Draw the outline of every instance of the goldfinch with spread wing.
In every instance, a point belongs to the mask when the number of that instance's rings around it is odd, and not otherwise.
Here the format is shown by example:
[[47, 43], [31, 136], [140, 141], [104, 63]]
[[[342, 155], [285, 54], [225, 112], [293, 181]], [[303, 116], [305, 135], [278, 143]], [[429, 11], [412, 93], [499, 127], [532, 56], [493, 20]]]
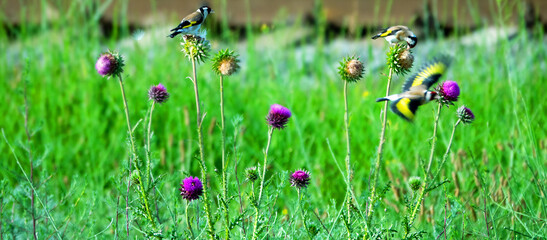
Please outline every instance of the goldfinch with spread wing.
[[399, 42], [407, 42], [409, 48], [412, 48], [416, 46], [418, 40], [417, 39], [416, 35], [411, 31], [410, 31], [408, 27], [400, 25], [396, 26], [394, 26], [384, 29], [379, 33], [372, 37], [372, 39], [376, 39], [380, 37], [382, 37], [391, 44], [395, 44]]
[[441, 57], [424, 65], [419, 72], [410, 77], [404, 84], [402, 93], [392, 95], [382, 98], [378, 98], [375, 102], [386, 101], [392, 101], [390, 107], [392, 111], [407, 121], [413, 121], [418, 107], [431, 101], [439, 98], [437, 92], [428, 90], [432, 85], [436, 83], [449, 66], [451, 60], [447, 57]]
[[172, 38], [179, 34], [196, 34], [199, 29], [206, 18], [210, 13], [214, 13], [210, 7], [206, 6], [202, 6], [197, 11], [190, 14], [183, 18], [178, 26], [170, 30], [172, 33], [168, 36]]

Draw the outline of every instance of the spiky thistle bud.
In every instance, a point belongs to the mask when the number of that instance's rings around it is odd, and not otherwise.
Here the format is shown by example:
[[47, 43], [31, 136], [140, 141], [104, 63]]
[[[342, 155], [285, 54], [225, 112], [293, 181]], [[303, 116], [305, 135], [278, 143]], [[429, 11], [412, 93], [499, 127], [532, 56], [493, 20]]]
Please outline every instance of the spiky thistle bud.
[[338, 72], [341, 77], [344, 81], [351, 82], [356, 82], [362, 78], [365, 70], [364, 64], [360, 61], [358, 57], [352, 56], [351, 57], [347, 57], [345, 58], [340, 62], [340, 66], [338, 68]]
[[167, 91], [165, 87], [165, 86], [160, 83], [156, 86], [151, 86], [151, 87], [148, 92], [149, 98], [151, 100], [152, 100], [157, 103], [161, 103], [160, 104], [168, 100], [168, 99], [170, 95]]
[[140, 183], [139, 173], [136, 169], [132, 171], [131, 176], [131, 180], [132, 184], [137, 185], [141, 184]]
[[288, 121], [291, 116], [291, 111], [287, 108], [281, 105], [277, 104], [273, 104], [271, 107], [266, 119], [269, 125], [274, 128], [277, 129], [282, 129], [287, 125]]
[[305, 188], [309, 185], [310, 179], [310, 175], [307, 171], [301, 170], [296, 170], [290, 177], [291, 186], [298, 188]]
[[203, 61], [208, 57], [209, 51], [211, 47], [209, 41], [204, 38], [200, 36], [188, 34], [183, 36], [183, 41], [181, 42], [182, 50], [188, 58], [190, 60], [195, 59], [198, 63]]
[[256, 167], [250, 167], [246, 169], [245, 170], [245, 174], [246, 180], [252, 182], [256, 181], [259, 177], [259, 175], [258, 171]]
[[124, 62], [123, 58], [117, 53], [109, 51], [108, 52], [101, 54], [101, 55], [98, 59], [95, 65], [95, 67], [98, 73], [104, 77], [116, 76], [122, 73], [123, 72]]
[[474, 121], [475, 117], [472, 111], [468, 108], [464, 106], [461, 106], [457, 111], [458, 116], [461, 120], [463, 123], [468, 124], [472, 123]]
[[213, 59], [213, 63], [212, 68], [215, 73], [219, 75], [227, 76], [231, 75], [239, 70], [239, 62], [238, 55], [234, 53], [235, 52], [228, 49], [225, 50], [220, 50], [217, 54]]
[[408, 179], [408, 184], [410, 188], [414, 191], [416, 191], [420, 189], [422, 182], [420, 177], [416, 176], [413, 176]]
[[390, 69], [393, 69], [394, 72], [399, 75], [403, 75], [407, 74], [412, 67], [413, 66], [414, 58], [411, 51], [403, 44], [395, 44], [390, 46], [390, 48], [387, 54], [387, 64]]

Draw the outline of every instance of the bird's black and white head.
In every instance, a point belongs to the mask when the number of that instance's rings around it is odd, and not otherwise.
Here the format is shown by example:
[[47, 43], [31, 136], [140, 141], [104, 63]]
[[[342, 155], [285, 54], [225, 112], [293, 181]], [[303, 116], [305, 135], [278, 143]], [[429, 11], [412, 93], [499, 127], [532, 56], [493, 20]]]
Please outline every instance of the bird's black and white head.
[[412, 35], [408, 37], [407, 36], [406, 40], [408, 44], [409, 47], [411, 48], [415, 47], [418, 41], [417, 37], [414, 35]]
[[201, 7], [197, 10], [204, 16], [202, 17], [206, 18], [208, 14], [213, 13], [215, 12], [211, 9], [211, 8], [207, 6], [202, 6], [204, 7]]
[[439, 99], [439, 96], [437, 92], [433, 91], [426, 90], [424, 93], [424, 98], [425, 102], [428, 102], [434, 100]]

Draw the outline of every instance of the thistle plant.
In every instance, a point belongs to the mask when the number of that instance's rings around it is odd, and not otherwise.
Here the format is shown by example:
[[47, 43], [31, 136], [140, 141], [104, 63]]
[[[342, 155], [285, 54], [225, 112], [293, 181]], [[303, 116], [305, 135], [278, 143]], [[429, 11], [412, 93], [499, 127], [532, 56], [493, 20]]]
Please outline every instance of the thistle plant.
[[453, 102], [457, 101], [460, 93], [460, 90], [458, 84], [454, 81], [448, 80], [439, 85], [436, 89], [436, 90], [439, 95], [439, 103], [448, 107], [455, 104]]
[[256, 167], [250, 167], [246, 169], [245, 170], [245, 174], [246, 180], [252, 183], [254, 183], [259, 177], [259, 173]]
[[[434, 152], [436, 145], [438, 124], [442, 107], [444, 105], [448, 106], [453, 105], [452, 101], [456, 101], [460, 93], [459, 87], [457, 83], [453, 81], [446, 81], [441, 84], [438, 88], [439, 97], [438, 101], [438, 105], [435, 118], [434, 127], [431, 146], [430, 154], [427, 166], [425, 169], [424, 178], [421, 186], [421, 190], [415, 202], [413, 203], [410, 217], [408, 218], [409, 222], [409, 227], [413, 225], [417, 212], [425, 194], [428, 190], [429, 178], [430, 176], [432, 163], [434, 159]], [[438, 172], [442, 166], [440, 163]], [[454, 131], [457, 125], [457, 123], [454, 127]], [[409, 234], [408, 230], [405, 235]], [[430, 180], [434, 182], [434, 178]], [[450, 142], [449, 148], [451, 144]]]
[[411, 189], [411, 190], [415, 192], [419, 190], [421, 186], [421, 178], [417, 176], [413, 176], [408, 179], [408, 184]]
[[183, 199], [187, 200], [186, 209], [186, 220], [188, 229], [190, 232], [193, 238], [195, 239], [192, 229], [191, 223], [188, 211], [189, 206], [192, 201], [197, 200], [201, 197], [204, 191], [203, 190], [203, 185], [201, 181], [196, 177], [191, 176], [186, 178], [182, 181], [182, 184], [180, 184], [181, 188], [179, 189], [181, 193], [179, 194], [181, 195]]
[[[201, 179], [205, 180], [205, 184], [207, 187], [207, 171], [204, 154], [204, 147], [202, 129], [202, 125], [203, 117], [201, 113], [201, 109], [199, 95], [199, 89], [197, 75], [197, 63], [202, 62], [207, 58], [210, 48], [209, 41], [200, 36], [192, 35], [184, 35], [181, 43], [182, 47], [182, 51], [189, 59], [192, 64], [193, 73], [193, 77], [189, 77], [193, 83], [195, 96], [197, 122], [196, 120], [197, 127], [199, 147], [200, 159], [199, 164], [201, 172]], [[207, 188], [203, 189], [203, 195], [208, 228], [207, 231], [211, 240], [215, 239], [215, 237], [210, 200]]]
[[268, 131], [268, 138], [266, 148], [264, 151], [264, 160], [262, 166], [263, 168], [260, 177], [261, 181], [260, 182], [258, 198], [254, 198], [257, 200], [253, 205], [255, 206], [255, 220], [253, 228], [253, 234], [252, 238], [253, 240], [258, 238], [258, 224], [259, 212], [264, 186], [266, 170], [269, 149], [274, 129], [280, 130], [284, 129], [289, 120], [292, 115], [291, 111], [287, 108], [281, 105], [277, 104], [273, 104], [270, 108], [269, 112], [266, 118], [267, 122], [269, 126]]
[[[444, 154], [440, 164], [435, 174], [433, 175], [432, 180], [435, 180], [439, 174], [447, 159], [453, 142], [455, 132], [457, 127], [460, 123], [469, 124], [473, 122], [475, 118], [475, 117], [471, 110], [465, 106], [461, 106], [457, 111], [458, 120], [454, 123], [452, 133], [445, 154]], [[459, 93], [459, 89], [458, 87], [458, 91]]]
[[146, 167], [145, 171], [146, 171], [146, 184], [147, 188], [151, 182], [152, 175], [151, 174], [151, 156], [150, 158], [151, 152], [151, 129], [153, 113], [156, 103], [161, 104], [167, 101], [170, 95], [164, 85], [160, 84], [151, 87], [148, 92], [149, 100], [151, 100], [151, 103], [149, 111], [148, 124], [147, 132], [146, 139], [147, 137], [146, 150], [146, 159], [147, 157]]
[[391, 46], [387, 55], [387, 66], [394, 71], [397, 75], [404, 75], [408, 73], [413, 66], [414, 58], [410, 49], [403, 44], [396, 44]]
[[313, 239], [313, 236], [310, 231], [307, 225], [306, 220], [303, 203], [302, 202], [302, 196], [303, 198], [301, 191], [306, 188], [309, 184], [310, 180], [310, 175], [307, 171], [303, 170], [296, 170], [295, 172], [290, 175], [290, 178], [291, 186], [296, 188], [298, 196], [298, 207], [300, 208], [300, 212], [303, 224], [306, 231], [310, 239]]
[[[351, 167], [351, 154], [350, 143], [349, 120], [349, 112], [347, 96], [348, 86], [349, 83], [359, 81], [362, 77], [364, 73], [364, 64], [357, 57], [353, 56], [345, 58], [340, 62], [339, 70], [338, 72], [344, 82], [344, 104], [345, 108], [344, 115], [346, 142], [346, 148], [347, 152], [345, 160], [346, 168], [346, 183], [347, 187], [346, 194], [347, 216], [347, 222], [350, 223], [351, 221], [351, 211], [352, 197], [351, 190], [352, 192], [351, 180], [353, 175]], [[348, 238], [351, 234], [348, 228]]]
[[230, 233], [229, 221], [227, 187], [227, 181], [226, 148], [225, 144], [226, 140], [225, 124], [224, 105], [224, 96], [223, 77], [231, 75], [236, 72], [239, 68], [239, 61], [236, 54], [232, 51], [227, 49], [219, 51], [213, 59], [213, 64], [212, 68], [215, 73], [219, 75], [220, 89], [220, 100], [221, 122], [221, 131], [222, 175], [222, 195], [223, 201], [220, 201], [224, 204], [223, 208], [225, 217], [225, 238], [229, 240], [229, 231]]
[[[387, 65], [389, 69], [386, 90], [386, 97], [390, 95], [390, 89], [393, 73], [400, 75], [404, 75], [408, 73], [413, 64], [414, 58], [410, 50], [403, 44], [394, 44], [396, 45], [391, 45], [387, 54]], [[383, 147], [386, 140], [385, 134], [387, 122], [388, 102], [387, 100], [384, 104], [382, 120], [382, 126], [375, 164], [372, 170], [371, 194], [369, 200], [367, 215], [370, 221], [374, 206], [378, 196], [377, 187], [378, 189], [378, 176], [383, 153]]]
[[[131, 181], [134, 179], [138, 186], [138, 190], [142, 204], [145, 218], [151, 226], [154, 232], [157, 231], [156, 225], [151, 213], [146, 189], [143, 184], [141, 173], [138, 162], [138, 158], [130, 120], [127, 101], [122, 76], [124, 64], [123, 58], [117, 53], [107, 52], [100, 56], [95, 65], [97, 72], [104, 77], [110, 78], [112, 75], [118, 78], [121, 90], [129, 136], [130, 144], [130, 152], [131, 156], [129, 159], [126, 204], [126, 212], [127, 222], [126, 227], [128, 239], [129, 237], [129, 227], [130, 223], [129, 212], [129, 200]], [[135, 167], [135, 171], [132, 170], [133, 166]]]

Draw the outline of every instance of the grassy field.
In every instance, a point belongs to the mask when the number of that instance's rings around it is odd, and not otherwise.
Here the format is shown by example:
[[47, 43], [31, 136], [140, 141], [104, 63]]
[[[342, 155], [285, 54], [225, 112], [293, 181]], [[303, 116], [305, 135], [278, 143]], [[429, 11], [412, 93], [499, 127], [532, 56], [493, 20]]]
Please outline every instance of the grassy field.
[[[132, 124], [145, 118], [149, 104], [147, 92], [151, 85], [164, 84], [172, 96], [154, 111], [152, 147], [153, 175], [162, 179], [157, 187], [159, 198], [154, 208], [166, 238], [174, 229], [180, 237], [189, 237], [185, 217], [186, 200], [180, 198], [179, 183], [187, 176], [199, 176], [194, 89], [190, 80], [192, 65], [180, 50], [179, 40], [165, 38], [167, 26], [146, 30], [142, 38], [129, 35], [123, 26], [110, 38], [102, 38], [97, 22], [85, 20], [75, 5], [66, 17], [44, 25], [22, 24], [19, 29], [0, 28], [0, 49], [4, 56], [0, 61], [1, 90], [0, 123], [3, 133], [1, 144], [0, 235], [6, 239], [31, 239], [32, 231], [29, 174], [29, 154], [33, 160], [38, 238], [97, 239], [126, 238], [125, 201], [128, 151], [126, 122], [117, 78], [102, 78], [93, 67], [99, 55], [109, 49], [118, 51], [125, 58], [124, 78]], [[271, 104], [278, 103], [289, 108], [293, 114], [285, 130], [274, 132], [269, 155], [266, 217], [268, 227], [262, 234], [271, 238], [300, 239], [307, 236], [299, 214], [297, 193], [288, 181], [289, 172], [299, 169], [309, 170], [312, 180], [304, 195], [308, 223], [318, 228], [318, 239], [347, 237], [347, 231], [339, 215], [346, 193], [344, 158], [346, 153], [344, 122], [343, 82], [336, 71], [343, 57], [354, 55], [364, 60], [366, 72], [362, 80], [349, 86], [348, 94], [355, 203], [364, 209], [370, 193], [370, 175], [380, 137], [382, 104], [374, 102], [377, 97], [384, 97], [388, 70], [385, 63], [388, 45], [361, 39], [323, 38], [322, 27], [287, 26], [280, 24], [267, 34], [253, 31], [242, 41], [209, 33], [213, 55], [221, 49], [230, 48], [240, 55], [241, 71], [224, 79], [230, 205], [230, 213], [235, 225], [231, 233], [232, 238], [251, 237], [254, 214], [247, 198], [252, 185], [244, 180], [244, 169], [261, 163], [267, 140], [268, 126], [265, 119]], [[477, 41], [468, 44], [462, 36], [423, 41], [416, 46], [414, 73], [423, 63], [443, 53], [453, 57], [452, 64], [441, 80], [453, 80], [459, 83], [462, 95], [454, 107], [443, 108], [440, 118], [435, 158], [440, 160], [447, 147], [458, 107], [464, 104], [475, 113], [476, 119], [472, 124], [458, 126], [447, 164], [442, 169], [441, 178], [450, 181], [426, 195], [414, 229], [424, 231], [423, 239], [436, 239], [446, 227], [449, 239], [545, 239], [547, 206], [545, 195], [547, 154], [547, 95], [542, 93], [547, 79], [547, 45], [542, 31], [527, 32], [519, 24], [512, 38], [502, 37], [493, 42]], [[379, 181], [380, 186], [392, 183], [376, 208], [370, 230], [393, 231], [383, 237], [401, 238], [406, 197], [412, 195], [407, 183], [409, 176], [423, 176], [422, 166], [429, 156], [436, 103], [420, 107], [415, 123], [405, 122], [390, 111]], [[222, 212], [219, 206], [221, 157], [219, 93], [219, 78], [211, 70], [211, 61], [197, 65], [202, 104], [205, 154], [217, 234], [223, 231]], [[205, 223], [201, 202], [193, 202], [191, 214], [196, 238], [206, 238]], [[142, 238], [143, 222], [132, 208], [131, 238]], [[144, 145], [146, 123], [140, 122], [134, 130], [138, 146]], [[286, 37], [306, 31], [313, 37], [311, 41], [285, 41]], [[25, 127], [25, 84], [28, 89], [28, 122], [31, 139], [29, 147]], [[354, 220], [352, 238], [364, 238], [360, 220]], [[399, 91], [406, 76], [394, 76], [392, 92]], [[245, 212], [239, 216], [238, 188], [242, 190]], [[495, 30], [501, 32], [507, 30], [501, 19]], [[132, 193], [132, 204], [139, 202], [136, 194]]]

